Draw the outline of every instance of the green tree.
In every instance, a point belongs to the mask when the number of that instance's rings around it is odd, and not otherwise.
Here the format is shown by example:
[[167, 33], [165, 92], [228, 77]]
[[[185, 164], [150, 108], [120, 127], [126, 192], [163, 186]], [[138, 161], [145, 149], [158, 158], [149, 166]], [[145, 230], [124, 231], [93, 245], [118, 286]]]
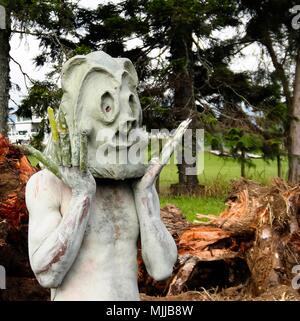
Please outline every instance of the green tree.
[[9, 41], [13, 33], [17, 33], [21, 35], [31, 34], [36, 36], [40, 41], [40, 45], [44, 49], [42, 54], [35, 59], [38, 65], [50, 60], [62, 62], [64, 58], [68, 53], [68, 46], [72, 46], [72, 42], [67, 40], [66, 35], [70, 35], [74, 29], [74, 14], [76, 11], [76, 6], [69, 0], [40, 1], [34, 0], [0, 0], [0, 5], [6, 10], [6, 24], [5, 29], [0, 30], [0, 69], [1, 73], [0, 88], [0, 132], [7, 134], [7, 124], [8, 114], [10, 81], [9, 74], [10, 48]]
[[256, 152], [261, 150], [263, 143], [262, 137], [259, 135], [251, 133], [247, 133], [247, 132], [238, 128], [232, 128], [225, 134], [225, 140], [226, 144], [230, 147], [231, 154], [240, 162], [241, 166], [241, 176], [246, 178], [246, 166], [253, 166], [251, 159], [247, 157], [247, 153]]
[[[201, 88], [201, 103], [204, 111], [201, 115], [202, 122], [207, 134], [207, 142], [222, 151], [225, 145], [228, 145], [225, 138], [232, 129], [244, 133], [261, 136], [261, 150], [257, 149], [255, 151], [263, 154], [265, 160], [277, 158], [278, 163], [278, 167], [281, 167], [282, 145], [284, 134], [283, 128], [286, 126], [287, 118], [287, 114], [285, 106], [281, 101], [280, 85], [272, 73], [260, 68], [251, 72], [233, 72], [229, 67], [228, 58], [232, 57], [242, 44], [238, 39], [231, 39], [227, 44], [222, 43], [209, 50], [209, 53], [203, 53], [207, 59], [210, 58], [210, 68], [199, 72], [196, 70], [195, 87]], [[275, 149], [275, 141], [277, 145]], [[233, 150], [232, 145], [230, 149]]]
[[24, 117], [31, 119], [33, 115], [42, 119], [37, 132], [32, 138], [30, 144], [34, 146], [36, 149], [43, 150], [44, 148], [42, 143], [45, 137], [45, 133], [49, 133], [49, 126], [47, 116], [47, 108], [50, 107], [55, 110], [60, 104], [61, 99], [62, 95], [62, 90], [55, 84], [49, 81], [35, 81], [31, 88], [30, 88], [27, 96], [23, 98], [16, 113], [16, 115]]
[[[213, 0], [208, 1], [184, 0], [125, 0], [118, 4], [101, 5], [93, 12], [82, 11], [80, 26], [88, 30], [87, 35], [80, 38], [81, 45], [95, 49], [102, 49], [113, 55], [123, 55], [135, 62], [142, 83], [140, 87], [141, 99], [146, 119], [152, 127], [156, 124], [160, 127], [173, 128], [181, 121], [188, 117], [192, 118], [191, 128], [195, 129], [198, 125], [198, 114], [195, 102], [196, 95], [195, 88], [195, 76], [194, 71], [197, 63], [204, 64], [198, 52], [199, 39], [208, 40], [214, 30], [229, 25], [235, 25], [239, 22], [235, 14], [235, 1], [227, 1], [223, 3]], [[179, 177], [179, 184], [197, 188], [198, 180], [196, 175], [186, 175], [187, 168], [196, 166], [184, 163], [178, 165]], [[126, 40], [130, 38], [139, 38], [142, 44], [126, 51]]]
[[[266, 0], [262, 1], [239, 0], [240, 9], [243, 13], [248, 15], [249, 19], [246, 25], [246, 34], [244, 39], [260, 44], [267, 52], [272, 62], [275, 71], [274, 75], [281, 84], [282, 92], [287, 108], [288, 119], [285, 129], [285, 134], [287, 138], [285, 142], [288, 151], [289, 167], [288, 178], [291, 183], [299, 183], [300, 179], [300, 122], [299, 118], [300, 112], [300, 43], [299, 32], [292, 24], [293, 17], [295, 14], [290, 10], [297, 5], [297, 1]], [[291, 66], [295, 66], [295, 73], [291, 72]]]

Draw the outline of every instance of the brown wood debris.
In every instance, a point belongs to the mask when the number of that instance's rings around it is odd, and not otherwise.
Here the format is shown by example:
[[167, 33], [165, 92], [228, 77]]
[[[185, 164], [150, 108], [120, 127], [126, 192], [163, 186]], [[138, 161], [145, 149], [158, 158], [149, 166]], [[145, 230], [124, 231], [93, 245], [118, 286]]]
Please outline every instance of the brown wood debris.
[[28, 179], [38, 170], [31, 166], [26, 157], [16, 147], [12, 146], [4, 136], [0, 134], [0, 265], [4, 266], [6, 270], [7, 280], [6, 284], [7, 289], [0, 292], [0, 300], [7, 300], [11, 301], [18, 300], [28, 300], [49, 299], [49, 291], [40, 287], [36, 280], [30, 267], [28, 255], [28, 242], [27, 238], [28, 228], [28, 214], [25, 202], [25, 186]]
[[[185, 228], [179, 230], [175, 238], [178, 248], [179, 258], [171, 278], [164, 282], [156, 282], [149, 277], [147, 279], [144, 266], [140, 264], [140, 274], [143, 278], [140, 282], [140, 287], [143, 292], [149, 295], [170, 296], [179, 295], [187, 291], [199, 291], [203, 289], [217, 289], [221, 291], [241, 285], [252, 298], [256, 297], [281, 286], [288, 286], [297, 294], [292, 288], [291, 282], [295, 274], [292, 273], [292, 267], [300, 263], [300, 186], [290, 186], [283, 180], [275, 179], [271, 186], [263, 186], [257, 183], [243, 179], [233, 182], [232, 192], [226, 201], [227, 208], [217, 217], [209, 216], [209, 221], [192, 225], [184, 221], [182, 213], [173, 206], [162, 209], [162, 218], [171, 233], [176, 235], [173, 221], [178, 220]], [[202, 219], [206, 216], [199, 214], [198, 219]], [[166, 221], [166, 212], [170, 213]]]

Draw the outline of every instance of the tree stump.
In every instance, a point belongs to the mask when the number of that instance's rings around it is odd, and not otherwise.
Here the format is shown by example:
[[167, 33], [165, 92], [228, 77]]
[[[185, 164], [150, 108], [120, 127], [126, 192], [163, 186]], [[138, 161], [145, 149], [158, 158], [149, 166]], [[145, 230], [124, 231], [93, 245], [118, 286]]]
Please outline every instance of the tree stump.
[[[299, 297], [296, 291], [292, 290], [293, 267], [300, 263], [300, 233], [299, 229], [300, 215], [300, 185], [290, 186], [284, 181], [280, 179], [275, 179], [271, 186], [264, 186], [249, 180], [242, 179], [232, 183], [232, 191], [226, 201], [227, 208], [217, 217], [210, 216], [209, 221], [197, 224], [183, 223], [184, 228], [174, 232], [174, 224], [170, 224], [170, 218], [166, 219], [165, 211], [174, 216], [173, 220], [182, 222], [183, 218], [181, 213], [173, 207], [162, 209], [162, 217], [167, 227], [175, 238], [178, 248], [179, 258], [171, 277], [158, 287], [156, 282], [148, 279], [148, 283], [152, 286], [151, 291], [152, 295], [162, 295], [175, 296], [187, 291], [195, 291], [215, 289], [219, 290], [241, 286], [248, 295], [254, 298], [284, 286], [289, 287], [295, 294], [292, 298]], [[200, 220], [208, 216], [199, 214], [198, 219]]]
[[0, 263], [6, 270], [7, 281], [6, 283], [7, 289], [0, 291], [0, 300], [10, 300], [8, 301], [34, 299], [47, 300], [50, 296], [49, 291], [39, 286], [30, 267], [28, 253], [28, 214], [25, 202], [25, 186], [28, 179], [38, 170], [31, 166], [26, 157], [18, 149], [11, 145], [3, 135], [0, 135]]

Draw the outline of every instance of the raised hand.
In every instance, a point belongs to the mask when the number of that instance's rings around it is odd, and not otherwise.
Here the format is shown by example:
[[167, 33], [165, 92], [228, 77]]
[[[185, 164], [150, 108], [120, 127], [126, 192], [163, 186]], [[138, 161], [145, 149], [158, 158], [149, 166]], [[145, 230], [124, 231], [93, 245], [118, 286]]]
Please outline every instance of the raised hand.
[[157, 281], [163, 280], [172, 275], [173, 267], [177, 259], [177, 248], [173, 238], [163, 223], [160, 217], [160, 205], [159, 198], [154, 185], [155, 180], [158, 176], [162, 169], [167, 163], [176, 147], [180, 142], [192, 119], [187, 119], [180, 124], [173, 136], [165, 145], [160, 156], [152, 159], [143, 177], [133, 183], [133, 191], [136, 209], [140, 226], [140, 231], [142, 250], [142, 256], [148, 273]]
[[163, 148], [160, 157], [153, 157], [150, 161], [149, 165], [143, 177], [139, 181], [135, 182], [135, 188], [146, 188], [154, 184], [155, 180], [158, 176], [163, 168], [168, 162], [172, 154], [180, 142], [192, 119], [188, 118], [179, 125], [174, 134], [167, 142]]
[[[86, 131], [81, 132], [78, 146], [72, 152], [69, 133], [65, 117], [62, 111], [60, 113], [58, 123], [58, 127], [57, 125], [52, 108], [48, 108], [48, 115], [51, 129], [54, 151], [53, 159], [37, 150], [33, 147], [29, 145], [17, 146], [20, 148], [27, 154], [31, 154], [36, 158], [50, 171], [56, 176], [62, 180], [65, 184], [71, 188], [73, 192], [84, 192], [90, 194], [95, 194], [96, 188], [95, 180], [87, 167], [87, 155], [88, 149], [87, 147], [88, 139]], [[79, 159], [79, 165], [76, 160]]]
[[[70, 187], [72, 194], [66, 210], [62, 212], [61, 203], [54, 201], [51, 196], [59, 194], [61, 184], [49, 173], [41, 171], [32, 176], [26, 185], [26, 203], [29, 213], [29, 254], [31, 267], [41, 285], [45, 287], [55, 288], [60, 285], [79, 252], [90, 216], [92, 200], [95, 196], [96, 188], [95, 180], [87, 168], [87, 135], [84, 131], [80, 133], [80, 143], [72, 150], [69, 133], [64, 114], [61, 113], [57, 124], [55, 120], [53, 110], [49, 109], [48, 113], [52, 133], [53, 153], [51, 158], [28, 145], [21, 147], [24, 151], [33, 155], [50, 171]], [[40, 184], [44, 184], [37, 195], [36, 191]], [[63, 198], [60, 194], [58, 199]]]

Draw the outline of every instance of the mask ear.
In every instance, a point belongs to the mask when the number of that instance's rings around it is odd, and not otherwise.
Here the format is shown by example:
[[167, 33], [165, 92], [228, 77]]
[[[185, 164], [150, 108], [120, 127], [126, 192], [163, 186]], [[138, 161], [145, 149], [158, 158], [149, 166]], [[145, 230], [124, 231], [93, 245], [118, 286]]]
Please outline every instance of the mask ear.
[[116, 58], [121, 65], [123, 66], [124, 70], [128, 72], [134, 82], [134, 85], [137, 86], [138, 84], [138, 76], [136, 70], [134, 66], [130, 60], [126, 58]]
[[[61, 103], [59, 112], [64, 112], [69, 129], [70, 136], [77, 132], [77, 125], [75, 121], [77, 112], [76, 108], [77, 104], [78, 94], [80, 87], [85, 75], [88, 68], [86, 57], [81, 55], [79, 56], [75, 56], [66, 62], [62, 68], [61, 81], [63, 91], [63, 95]], [[72, 139], [71, 143], [75, 144]]]
[[66, 87], [70, 86], [74, 86], [74, 82], [76, 78], [77, 82], [80, 75], [78, 75], [79, 68], [82, 64], [86, 63], [86, 57], [82, 55], [77, 55], [79, 56], [75, 56], [69, 60], [63, 65], [62, 72], [62, 85], [63, 89], [69, 89]]

